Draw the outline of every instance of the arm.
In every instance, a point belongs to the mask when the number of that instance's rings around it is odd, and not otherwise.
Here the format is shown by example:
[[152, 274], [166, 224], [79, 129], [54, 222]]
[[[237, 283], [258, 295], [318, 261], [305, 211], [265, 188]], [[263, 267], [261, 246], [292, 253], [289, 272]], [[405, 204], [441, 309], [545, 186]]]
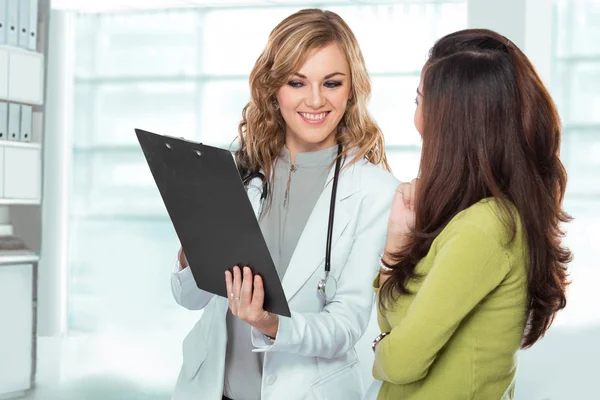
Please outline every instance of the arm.
[[[175, 270], [172, 274], [171, 279], [171, 288], [174, 299], [180, 305], [190, 310], [199, 310], [204, 308], [212, 298], [214, 294], [205, 291], [198, 288], [192, 274], [187, 262], [182, 259], [180, 249], [180, 255]], [[182, 267], [181, 261], [184, 261], [186, 266]]]
[[438, 251], [430, 271], [426, 276], [404, 318], [376, 347], [373, 375], [377, 379], [396, 384], [405, 384], [419, 380], [426, 376], [439, 351], [446, 344], [461, 322], [480, 302], [483, 298], [500, 284], [508, 272], [509, 266], [507, 255], [496, 238], [491, 237], [483, 230], [473, 224], [463, 224], [456, 226], [450, 224], [437, 245]]
[[352, 349], [364, 333], [370, 317], [373, 303], [373, 292], [370, 284], [379, 267], [378, 260], [385, 243], [385, 234], [393, 195], [398, 183], [394, 178], [386, 176], [386, 181], [363, 198], [358, 217], [356, 236], [346, 263], [338, 281], [338, 288], [334, 300], [326, 305], [320, 313], [303, 313], [291, 312], [291, 318], [279, 318], [277, 333], [275, 343], [269, 343], [258, 330], [252, 329], [252, 343], [258, 348], [253, 351], [278, 351], [310, 356], [333, 358], [340, 356]]

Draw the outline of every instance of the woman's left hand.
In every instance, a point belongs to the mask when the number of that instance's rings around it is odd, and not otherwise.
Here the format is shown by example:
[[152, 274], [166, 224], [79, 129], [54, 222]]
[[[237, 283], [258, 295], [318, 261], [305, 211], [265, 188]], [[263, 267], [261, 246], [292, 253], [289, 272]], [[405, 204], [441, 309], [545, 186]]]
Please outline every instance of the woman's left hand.
[[[415, 208], [416, 190], [418, 179], [414, 179], [409, 183], [401, 183], [397, 189], [392, 203], [392, 207], [388, 223], [388, 228], [385, 248], [382, 260], [388, 264], [394, 264], [390, 256], [402, 250], [405, 246], [408, 240], [410, 232], [414, 229], [416, 220]], [[390, 276], [390, 274], [380, 270], [379, 281], [380, 288], [385, 283]]]
[[277, 335], [279, 319], [278, 315], [268, 312], [263, 309], [264, 303], [264, 288], [262, 278], [256, 274], [253, 278], [250, 267], [244, 267], [242, 277], [242, 271], [236, 265], [233, 269], [233, 275], [229, 270], [225, 272], [226, 280], [226, 284], [230, 309], [233, 315], [246, 322], [258, 330], [267, 335], [274, 337]]
[[401, 244], [405, 242], [406, 238], [415, 227], [416, 217], [415, 210], [416, 192], [418, 179], [414, 179], [409, 183], [401, 183], [397, 189], [393, 200], [388, 225], [386, 250], [398, 251], [402, 248]]

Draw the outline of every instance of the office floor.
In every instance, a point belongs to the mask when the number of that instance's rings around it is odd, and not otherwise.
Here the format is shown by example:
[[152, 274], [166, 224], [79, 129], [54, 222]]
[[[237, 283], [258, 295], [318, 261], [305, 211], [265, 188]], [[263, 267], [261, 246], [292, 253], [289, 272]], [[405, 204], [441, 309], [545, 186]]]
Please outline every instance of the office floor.
[[[25, 400], [169, 400], [172, 376], [162, 379], [148, 374], [145, 379], [127, 377], [120, 371], [112, 368], [102, 361], [98, 354], [103, 349], [96, 338], [85, 337], [64, 339], [43, 337], [38, 339], [38, 367], [36, 388], [26, 395]], [[81, 358], [85, 358], [91, 362], [81, 363]], [[98, 352], [94, 353], [90, 352], [89, 348], [95, 348]]]
[[[122, 348], [132, 348], [132, 342], [125, 336], [117, 341], [90, 337], [76, 337], [66, 340], [39, 338], [37, 386], [23, 400], [168, 400], [180, 361], [158, 348], [152, 348], [144, 343], [143, 348], [147, 354], [157, 354], [155, 359], [141, 358], [138, 352], [125, 352]], [[600, 325], [573, 327], [559, 322], [542, 341], [531, 349], [520, 353], [517, 383], [516, 400], [600, 400], [600, 390], [597, 385], [597, 361], [600, 357], [600, 347], [597, 342], [600, 332]], [[162, 347], [168, 342], [167, 351], [171, 351], [171, 343], [163, 338]], [[600, 281], [599, 274], [591, 283]], [[174, 343], [172, 347], [179, 347], [179, 343]], [[150, 340], [156, 343], [156, 337]]]

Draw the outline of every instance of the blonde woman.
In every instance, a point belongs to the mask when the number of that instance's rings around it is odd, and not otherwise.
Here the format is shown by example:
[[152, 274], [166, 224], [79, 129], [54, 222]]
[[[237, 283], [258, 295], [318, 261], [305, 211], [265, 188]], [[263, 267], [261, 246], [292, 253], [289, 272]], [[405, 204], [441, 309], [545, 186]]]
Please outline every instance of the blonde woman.
[[[371, 89], [363, 58], [353, 33], [342, 19], [333, 12], [312, 9], [299, 11], [282, 21], [270, 34], [266, 48], [258, 59], [250, 75], [251, 100], [243, 110], [239, 131], [240, 150], [234, 155], [279, 275], [291, 310], [291, 319], [264, 311], [262, 281], [245, 268], [234, 267], [224, 275], [230, 298], [223, 298], [197, 289], [184, 254], [180, 249], [178, 270], [172, 276], [172, 291], [177, 302], [188, 309], [203, 309], [203, 316], [183, 342], [183, 363], [172, 400], [338, 399], [343, 400], [361, 399], [362, 378], [354, 346], [365, 332], [371, 312], [374, 297], [369, 283], [378, 271], [378, 258], [383, 250], [391, 204], [398, 182], [388, 171], [382, 133], [366, 109]], [[327, 277], [324, 291], [320, 283]]]

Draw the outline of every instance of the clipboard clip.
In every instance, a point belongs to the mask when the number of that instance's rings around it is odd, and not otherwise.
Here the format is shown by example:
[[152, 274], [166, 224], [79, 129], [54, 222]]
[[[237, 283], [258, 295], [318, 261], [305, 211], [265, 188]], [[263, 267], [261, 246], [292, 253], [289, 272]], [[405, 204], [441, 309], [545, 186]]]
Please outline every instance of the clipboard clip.
[[[194, 151], [198, 157], [202, 156], [202, 153], [200, 149], [195, 149]], [[172, 149], [172, 145], [167, 142], [166, 144], [165, 142], [165, 146], [170, 150]], [[183, 137], [180, 139], [184, 139]], [[200, 144], [201, 146], [201, 143]]]

